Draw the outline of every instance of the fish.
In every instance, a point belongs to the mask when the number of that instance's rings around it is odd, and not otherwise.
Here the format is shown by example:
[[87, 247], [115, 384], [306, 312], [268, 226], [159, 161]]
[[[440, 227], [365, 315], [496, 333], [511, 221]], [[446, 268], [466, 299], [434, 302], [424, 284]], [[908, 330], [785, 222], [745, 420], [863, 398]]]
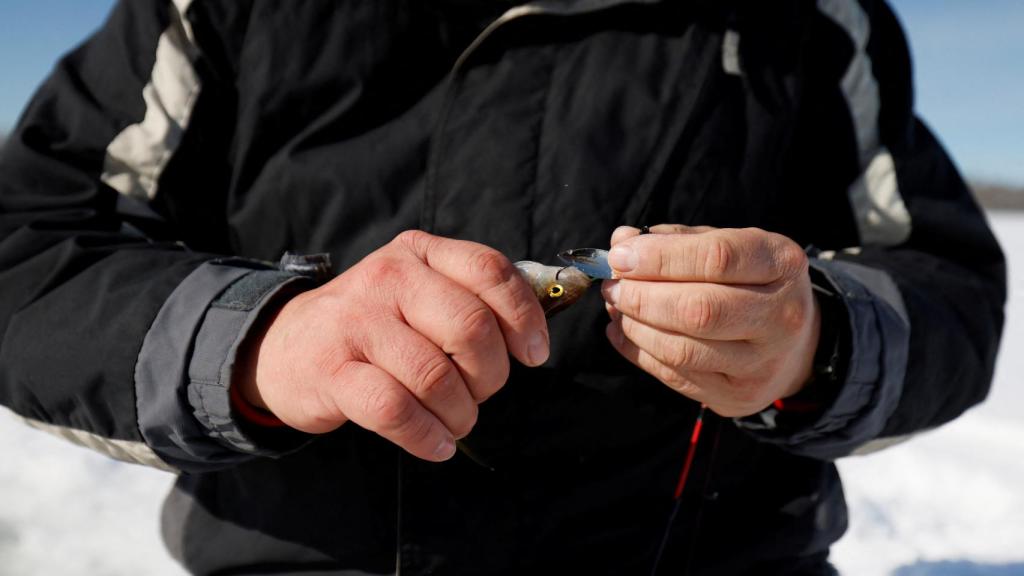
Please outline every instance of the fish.
[[[564, 310], [580, 299], [591, 285], [594, 279], [574, 266], [552, 266], [533, 261], [516, 261], [513, 265], [532, 288], [547, 318], [551, 317]], [[485, 456], [471, 446], [468, 437], [455, 442], [458, 450], [476, 464], [493, 472], [495, 468]]]
[[551, 266], [532, 261], [523, 260], [514, 263], [521, 276], [527, 281], [533, 290], [547, 318], [550, 318], [569, 307], [584, 295], [593, 282], [593, 278], [574, 266]]

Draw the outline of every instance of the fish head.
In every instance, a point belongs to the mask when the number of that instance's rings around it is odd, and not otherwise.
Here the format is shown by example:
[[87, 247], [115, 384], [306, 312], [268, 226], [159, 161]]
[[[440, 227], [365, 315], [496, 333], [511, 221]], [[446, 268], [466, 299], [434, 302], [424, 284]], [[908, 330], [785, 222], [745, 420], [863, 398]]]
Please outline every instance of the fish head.
[[533, 290], [547, 317], [549, 318], [571, 305], [581, 298], [592, 283], [592, 279], [577, 268], [570, 266], [551, 266], [531, 261], [519, 261], [514, 264], [523, 278], [527, 280]]

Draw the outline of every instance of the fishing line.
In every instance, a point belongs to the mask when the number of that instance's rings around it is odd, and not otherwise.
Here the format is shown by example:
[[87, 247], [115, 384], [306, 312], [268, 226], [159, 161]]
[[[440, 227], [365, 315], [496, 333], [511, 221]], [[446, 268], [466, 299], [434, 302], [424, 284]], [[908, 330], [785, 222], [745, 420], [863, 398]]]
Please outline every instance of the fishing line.
[[651, 569], [650, 576], [655, 576], [667, 545], [672, 528], [681, 506], [684, 490], [691, 471], [703, 425], [703, 421], [707, 406], [701, 403], [691, 434], [685, 458], [673, 496], [673, 506], [668, 519]]

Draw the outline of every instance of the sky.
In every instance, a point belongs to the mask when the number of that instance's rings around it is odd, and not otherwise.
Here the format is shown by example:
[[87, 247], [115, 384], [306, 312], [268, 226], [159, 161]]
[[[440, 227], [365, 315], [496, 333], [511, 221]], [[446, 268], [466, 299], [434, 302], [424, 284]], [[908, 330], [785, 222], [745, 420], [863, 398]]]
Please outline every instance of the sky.
[[[1024, 32], [1024, 0], [894, 0], [892, 4], [907, 29], [915, 62], [918, 112], [939, 136], [965, 174], [974, 179], [1024, 186]], [[113, 3], [109, 0], [0, 0], [0, 131], [10, 131], [27, 100], [60, 55], [81, 41], [101, 23]]]

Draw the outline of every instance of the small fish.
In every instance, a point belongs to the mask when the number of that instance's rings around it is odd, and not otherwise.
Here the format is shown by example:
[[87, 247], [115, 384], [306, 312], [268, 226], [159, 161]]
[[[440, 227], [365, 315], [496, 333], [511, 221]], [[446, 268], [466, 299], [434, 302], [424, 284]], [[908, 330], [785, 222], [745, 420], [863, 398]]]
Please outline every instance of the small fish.
[[520, 261], [513, 264], [532, 287], [547, 317], [550, 318], [580, 299], [592, 283], [591, 277], [573, 266], [550, 266], [531, 261]]
[[[592, 278], [574, 266], [551, 266], [532, 261], [518, 261], [513, 264], [533, 289], [546, 317], [550, 318], [580, 299], [593, 282]], [[492, 471], [496, 470], [489, 460], [470, 446], [470, 439], [466, 438], [456, 442], [459, 451], [477, 464]]]

